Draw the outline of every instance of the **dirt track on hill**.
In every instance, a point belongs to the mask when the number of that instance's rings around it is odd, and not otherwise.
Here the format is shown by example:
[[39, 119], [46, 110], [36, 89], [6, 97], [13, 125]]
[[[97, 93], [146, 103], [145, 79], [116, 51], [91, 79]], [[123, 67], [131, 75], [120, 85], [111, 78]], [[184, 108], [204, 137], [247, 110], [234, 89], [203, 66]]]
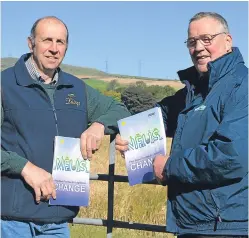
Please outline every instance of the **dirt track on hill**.
[[164, 80], [166, 81], [160, 80], [161, 81], [153, 80], [146, 80], [130, 78], [126, 78], [110, 77], [95, 77], [93, 76], [91, 77], [83, 75], [76, 75], [76, 77], [81, 78], [92, 78], [100, 80], [107, 82], [109, 82], [113, 80], [115, 80], [119, 83], [121, 84], [125, 84], [125, 85], [134, 83], [138, 81], [142, 81], [148, 85], [152, 85], [167, 86], [167, 85], [172, 87], [176, 89], [180, 89], [184, 87], [184, 85], [179, 81]]

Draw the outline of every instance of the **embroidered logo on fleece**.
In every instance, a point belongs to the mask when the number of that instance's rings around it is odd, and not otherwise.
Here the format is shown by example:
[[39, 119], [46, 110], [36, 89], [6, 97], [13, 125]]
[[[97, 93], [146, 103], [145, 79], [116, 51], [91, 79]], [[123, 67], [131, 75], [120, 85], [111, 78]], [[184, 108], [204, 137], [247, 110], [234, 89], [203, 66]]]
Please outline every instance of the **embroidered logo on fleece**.
[[204, 105], [202, 105], [194, 109], [194, 111], [201, 111], [205, 110], [206, 106]]
[[76, 101], [75, 96], [74, 94], [68, 94], [68, 96], [66, 98], [66, 104], [77, 105], [77, 107], [80, 106], [80, 102], [78, 101]]

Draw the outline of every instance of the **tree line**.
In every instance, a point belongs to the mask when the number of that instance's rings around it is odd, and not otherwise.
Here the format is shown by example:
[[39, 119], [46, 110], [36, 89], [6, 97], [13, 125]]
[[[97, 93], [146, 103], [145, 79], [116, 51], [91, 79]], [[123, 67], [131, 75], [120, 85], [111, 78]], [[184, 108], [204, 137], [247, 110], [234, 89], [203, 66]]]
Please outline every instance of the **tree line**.
[[113, 80], [108, 83], [106, 90], [101, 92], [105, 95], [113, 97], [116, 100], [124, 103], [128, 109], [132, 114], [135, 114], [143, 111], [153, 107], [155, 103], [159, 101], [165, 97], [173, 95], [177, 91], [173, 87], [169, 86], [162, 86], [154, 85], [148, 86], [142, 81], [138, 81], [135, 83], [126, 86], [118, 83], [117, 80]]

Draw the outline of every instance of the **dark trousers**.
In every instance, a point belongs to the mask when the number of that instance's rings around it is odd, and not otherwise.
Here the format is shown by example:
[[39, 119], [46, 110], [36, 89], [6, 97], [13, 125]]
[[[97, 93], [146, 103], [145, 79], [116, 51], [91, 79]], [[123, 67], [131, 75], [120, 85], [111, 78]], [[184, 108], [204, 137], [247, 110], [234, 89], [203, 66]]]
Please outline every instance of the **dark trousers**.
[[248, 238], [248, 236], [235, 236], [231, 235], [233, 236], [225, 235], [226, 236], [222, 235], [221, 236], [215, 235], [180, 235], [182, 236], [178, 236], [178, 238]]

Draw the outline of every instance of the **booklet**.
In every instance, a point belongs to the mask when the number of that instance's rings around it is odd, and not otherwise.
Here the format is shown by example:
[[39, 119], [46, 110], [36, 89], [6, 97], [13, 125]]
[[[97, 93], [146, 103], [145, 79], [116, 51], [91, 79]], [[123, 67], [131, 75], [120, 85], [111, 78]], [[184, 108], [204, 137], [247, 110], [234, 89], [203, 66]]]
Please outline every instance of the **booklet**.
[[89, 188], [90, 166], [90, 160], [84, 160], [81, 154], [80, 147], [80, 138], [74, 138], [57, 136], [55, 137], [54, 152], [53, 167], [52, 176], [54, 180], [56, 187], [56, 200], [50, 197], [49, 204], [52, 205], [79, 206], [88, 206], [89, 200]]
[[136, 114], [118, 121], [118, 125], [121, 137], [129, 142], [129, 149], [125, 153], [126, 168], [127, 170], [129, 183], [132, 187], [132, 185], [139, 184], [150, 181], [155, 179], [153, 168], [153, 161], [156, 155], [161, 154], [166, 156], [166, 138], [163, 120], [162, 115], [161, 108], [156, 107], [146, 111]]

